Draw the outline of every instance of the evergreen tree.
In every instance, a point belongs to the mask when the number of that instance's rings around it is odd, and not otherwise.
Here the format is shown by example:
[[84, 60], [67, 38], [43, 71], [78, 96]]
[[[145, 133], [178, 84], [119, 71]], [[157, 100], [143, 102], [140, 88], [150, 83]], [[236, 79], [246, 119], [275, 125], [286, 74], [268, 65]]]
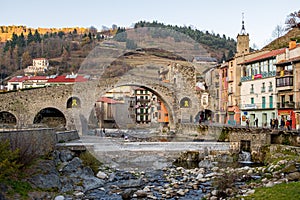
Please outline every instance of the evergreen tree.
[[36, 28], [33, 38], [34, 36], [34, 41], [38, 43], [41, 42], [41, 37], [37, 29]]
[[30, 28], [29, 31], [27, 38], [27, 45], [36, 40], [34, 40], [34, 36], [33, 36]]

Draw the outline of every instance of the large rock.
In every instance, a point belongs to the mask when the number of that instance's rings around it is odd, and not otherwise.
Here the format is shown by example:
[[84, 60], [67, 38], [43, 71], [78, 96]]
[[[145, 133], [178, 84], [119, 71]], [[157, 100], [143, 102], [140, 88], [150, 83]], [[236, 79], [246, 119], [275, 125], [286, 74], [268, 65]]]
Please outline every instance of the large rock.
[[83, 167], [82, 162], [82, 160], [77, 157], [73, 158], [62, 170], [63, 173], [75, 173], [79, 170], [77, 169], [81, 169]]
[[300, 172], [295, 172], [287, 174], [286, 178], [290, 181], [295, 181], [300, 180]]
[[104, 181], [98, 178], [94, 177], [90, 177], [89, 179], [85, 179], [83, 180], [83, 184], [84, 192], [94, 189], [101, 187], [104, 185]]
[[60, 189], [61, 187], [61, 185], [60, 180], [58, 175], [54, 173], [49, 173], [51, 174], [38, 174], [33, 176], [33, 177], [29, 179], [30, 183], [32, 183], [35, 187], [43, 189], [53, 189], [55, 188]]
[[68, 150], [61, 150], [59, 156], [61, 161], [63, 162], [67, 162], [72, 160], [74, 156], [74, 153], [67, 149]]

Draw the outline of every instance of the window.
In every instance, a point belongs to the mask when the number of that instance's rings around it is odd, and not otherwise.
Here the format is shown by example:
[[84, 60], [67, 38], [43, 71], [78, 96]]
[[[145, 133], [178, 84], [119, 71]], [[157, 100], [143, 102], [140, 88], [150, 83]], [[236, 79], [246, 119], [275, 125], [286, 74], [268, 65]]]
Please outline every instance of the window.
[[252, 84], [251, 83], [250, 94], [253, 94], [254, 92], [254, 84]]
[[265, 103], [266, 105], [266, 101], [265, 97], [262, 97], [262, 107], [263, 109], [267, 107], [266, 106]]
[[272, 92], [273, 91], [273, 87], [272, 82], [269, 82], [269, 92]]
[[294, 102], [293, 97], [293, 95], [289, 95], [289, 102]]
[[252, 96], [251, 100], [251, 104], [254, 104], [254, 98]]
[[265, 92], [265, 83], [262, 83], [262, 85], [261, 92]]
[[273, 96], [269, 96], [269, 108], [273, 108]]

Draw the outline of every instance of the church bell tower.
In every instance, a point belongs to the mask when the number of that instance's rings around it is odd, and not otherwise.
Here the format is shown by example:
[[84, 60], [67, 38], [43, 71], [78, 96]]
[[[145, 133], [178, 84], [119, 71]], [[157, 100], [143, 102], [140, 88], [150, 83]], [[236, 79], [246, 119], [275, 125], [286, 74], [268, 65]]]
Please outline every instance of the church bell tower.
[[241, 55], [246, 54], [250, 52], [249, 45], [249, 35], [250, 34], [246, 33], [244, 22], [244, 12], [242, 15], [242, 28], [240, 33], [238, 34], [237, 39], [237, 48], [236, 46], [237, 55]]

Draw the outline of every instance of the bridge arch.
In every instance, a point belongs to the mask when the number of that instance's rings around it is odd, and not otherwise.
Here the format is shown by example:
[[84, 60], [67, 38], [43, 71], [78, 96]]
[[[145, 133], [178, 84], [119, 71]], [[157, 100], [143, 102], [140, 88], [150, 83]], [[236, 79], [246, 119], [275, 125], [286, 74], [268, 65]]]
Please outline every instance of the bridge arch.
[[1, 111], [0, 114], [0, 124], [7, 125], [17, 125], [17, 118], [13, 113], [6, 111]]
[[64, 114], [59, 109], [52, 107], [48, 107], [41, 109], [35, 116], [33, 122], [33, 124], [40, 124], [44, 126], [46, 126], [50, 128], [61, 129], [65, 129], [67, 122], [67, 120]]

